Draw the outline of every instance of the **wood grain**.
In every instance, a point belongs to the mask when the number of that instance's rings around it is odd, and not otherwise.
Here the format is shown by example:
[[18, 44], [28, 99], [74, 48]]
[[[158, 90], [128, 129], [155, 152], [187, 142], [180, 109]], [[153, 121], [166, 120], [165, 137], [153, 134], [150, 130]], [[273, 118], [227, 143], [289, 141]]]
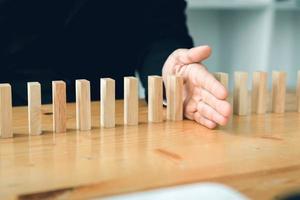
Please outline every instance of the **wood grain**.
[[76, 115], [77, 129], [78, 129], [82, 131], [86, 131], [91, 129], [91, 100], [90, 83], [89, 81], [84, 79], [79, 79], [81, 80], [76, 80]]
[[36, 82], [29, 82], [27, 83], [28, 97], [28, 122], [29, 134], [32, 135], [40, 135], [42, 132], [41, 110], [41, 87], [40, 83]]
[[139, 121], [138, 114], [139, 110], [138, 109], [138, 79], [134, 77], [124, 77], [124, 124], [129, 125], [137, 125]]
[[163, 81], [161, 76], [148, 76], [148, 121], [151, 122], [162, 122], [163, 120]]
[[0, 137], [3, 138], [9, 138], [13, 137], [12, 117], [12, 102], [11, 85], [6, 83], [2, 84], [0, 84]]
[[179, 76], [171, 75], [167, 77], [166, 91], [167, 95], [167, 120], [175, 121], [179, 121], [183, 119], [183, 78]]
[[[296, 112], [296, 96], [294, 92], [287, 95], [286, 108], [291, 111], [285, 113], [284, 118], [272, 113], [261, 115], [233, 116], [232, 120], [227, 126], [212, 130], [207, 129], [200, 125], [188, 120], [178, 121], [166, 121], [162, 123], [148, 123], [147, 104], [143, 101], [139, 102], [140, 122], [139, 126], [123, 126], [123, 101], [116, 101], [116, 127], [109, 129], [100, 129], [99, 110], [99, 102], [92, 102], [92, 123], [93, 129], [81, 134], [76, 128], [76, 104], [67, 104], [68, 121], [67, 126], [69, 131], [65, 134], [52, 134], [52, 115], [42, 115], [44, 134], [34, 137], [28, 137], [27, 120], [27, 107], [13, 107], [14, 116], [13, 120], [15, 137], [0, 141], [0, 199], [88, 199], [110, 195], [195, 182], [214, 182], [223, 183], [236, 189], [252, 199], [272, 199], [287, 192], [299, 189], [300, 182], [300, 145], [300, 113]], [[52, 111], [52, 105], [42, 105], [42, 113], [48, 113]]]
[[263, 72], [259, 71], [260, 72], [255, 72], [253, 73], [252, 88], [252, 112], [256, 113], [257, 114], [265, 114], [267, 109], [267, 95], [268, 91], [267, 84], [267, 72]]
[[101, 122], [101, 126], [105, 128], [111, 128], [115, 127], [115, 80], [114, 80], [110, 78], [101, 78], [100, 84], [101, 90], [101, 99], [100, 97], [101, 102], [101, 106], [100, 110], [101, 116], [100, 115]]
[[249, 105], [248, 96], [248, 87], [247, 83], [248, 79], [248, 73], [244, 72], [235, 72], [234, 75], [234, 83], [233, 106], [233, 110], [234, 114], [239, 115], [246, 115], [249, 113], [248, 110], [248, 103]]
[[281, 71], [273, 71], [272, 74], [272, 111], [275, 113], [284, 113], [285, 111], [285, 105], [286, 87], [286, 73]]
[[64, 81], [52, 81], [52, 88], [53, 108], [53, 131], [56, 133], [62, 133], [66, 132], [66, 120], [67, 122], [66, 113], [66, 85]]

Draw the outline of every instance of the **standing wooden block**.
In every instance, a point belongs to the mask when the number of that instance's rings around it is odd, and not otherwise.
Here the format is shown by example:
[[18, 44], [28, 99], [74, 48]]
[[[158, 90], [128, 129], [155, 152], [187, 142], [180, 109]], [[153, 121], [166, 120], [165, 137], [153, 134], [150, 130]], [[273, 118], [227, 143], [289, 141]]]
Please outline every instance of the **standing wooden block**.
[[297, 109], [299, 113], [300, 111], [300, 69], [298, 72], [297, 88], [297, 93], [296, 91], [297, 95]]
[[101, 126], [105, 128], [110, 128], [115, 127], [115, 80], [114, 80], [110, 78], [101, 78], [100, 82], [101, 90], [101, 108], [100, 110], [101, 114], [100, 118], [101, 120]]
[[247, 115], [248, 113], [248, 86], [247, 88], [248, 73], [244, 72], [235, 72], [234, 75], [234, 84], [235, 82], [234, 88], [234, 92], [233, 97], [234, 95], [233, 104], [234, 114], [239, 115]]
[[124, 77], [124, 124], [127, 125], [137, 125], [138, 123], [138, 79], [134, 77]]
[[76, 80], [76, 121], [77, 129], [81, 130], [82, 131], [86, 131], [91, 129], [91, 103], [90, 86], [90, 82], [87, 80], [81, 79], [83, 80]]
[[151, 122], [162, 122], [163, 120], [163, 86], [162, 77], [158, 76], [148, 76], [148, 121]]
[[228, 74], [226, 73], [220, 72], [216, 72], [213, 74], [216, 79], [228, 90]]
[[10, 84], [0, 84], [0, 137], [3, 138], [9, 138], [13, 137], [12, 118], [12, 99], [11, 88]]
[[252, 110], [253, 112], [258, 114], [262, 114], [266, 113], [267, 107], [266, 103], [267, 103], [267, 80], [267, 72], [255, 72], [253, 73], [252, 92]]
[[32, 135], [39, 135], [42, 133], [41, 122], [41, 87], [40, 83], [36, 82], [29, 82], [27, 83], [28, 99], [28, 118], [29, 134]]
[[284, 113], [285, 111], [285, 104], [286, 86], [286, 73], [281, 71], [273, 71], [272, 74], [272, 111], [275, 113]]
[[66, 85], [64, 81], [52, 81], [52, 90], [53, 110], [53, 129], [55, 133], [61, 133], [66, 132]]
[[172, 75], [167, 77], [167, 85], [166, 83], [167, 91], [166, 89], [167, 97], [167, 119], [173, 121], [178, 121], [183, 119], [183, 78], [179, 76], [176, 76]]

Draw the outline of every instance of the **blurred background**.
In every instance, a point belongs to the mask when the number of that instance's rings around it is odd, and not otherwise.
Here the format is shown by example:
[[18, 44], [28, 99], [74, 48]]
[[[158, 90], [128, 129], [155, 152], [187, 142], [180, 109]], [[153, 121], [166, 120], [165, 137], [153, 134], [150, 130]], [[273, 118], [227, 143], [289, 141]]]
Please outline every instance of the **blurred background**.
[[[232, 88], [232, 81], [233, 71], [242, 70], [250, 72], [261, 70], [270, 72], [273, 70], [285, 70], [288, 74], [287, 80], [289, 88], [295, 88], [297, 76], [296, 73], [300, 68], [300, 0], [187, 0], [188, 6], [187, 13], [189, 29], [196, 45], [209, 44], [213, 50], [213, 54], [211, 58], [204, 63], [210, 71], [223, 71], [231, 74], [230, 83]], [[252, 74], [249, 77], [249, 84], [252, 78]], [[269, 73], [269, 83], [271, 78]]]

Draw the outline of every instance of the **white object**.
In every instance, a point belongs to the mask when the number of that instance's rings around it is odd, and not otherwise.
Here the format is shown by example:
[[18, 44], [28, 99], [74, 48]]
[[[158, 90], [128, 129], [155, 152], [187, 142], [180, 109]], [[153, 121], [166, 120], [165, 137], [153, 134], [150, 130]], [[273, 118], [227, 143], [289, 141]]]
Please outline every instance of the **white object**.
[[139, 192], [128, 194], [114, 196], [110, 197], [102, 198], [100, 199], [109, 200], [141, 200], [139, 199], [148, 200], [188, 200], [197, 200], [201, 199], [218, 200], [247, 200], [248, 198], [231, 188], [227, 186], [221, 184], [213, 183], [200, 183], [202, 184], [196, 183], [198, 184], [192, 184], [179, 186], [160, 189], [151, 190], [143, 192]]

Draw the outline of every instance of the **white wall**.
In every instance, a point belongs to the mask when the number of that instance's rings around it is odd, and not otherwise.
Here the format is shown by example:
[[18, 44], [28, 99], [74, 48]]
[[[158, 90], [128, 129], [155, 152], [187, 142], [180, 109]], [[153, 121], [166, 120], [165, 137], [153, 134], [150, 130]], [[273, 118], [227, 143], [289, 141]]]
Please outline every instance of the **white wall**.
[[225, 69], [221, 67], [221, 61], [219, 57], [221, 43], [220, 38], [220, 31], [221, 29], [219, 17], [220, 13], [219, 11], [211, 10], [187, 10], [188, 21], [187, 21], [190, 33], [194, 39], [195, 45], [208, 45], [212, 47], [213, 51], [212, 55], [205, 63], [207, 67], [215, 71], [221, 70]]
[[277, 12], [275, 17], [273, 31], [273, 36], [270, 51], [270, 64], [273, 68], [282, 69], [286, 69], [288, 72], [288, 86], [295, 86], [296, 80], [296, 71], [300, 69], [300, 12], [293, 10], [294, 11], [288, 10], [282, 10]]
[[213, 54], [211, 58], [205, 62], [208, 68], [212, 71], [222, 71], [230, 73], [232, 75], [235, 70], [242, 70], [252, 72], [258, 70], [265, 70], [269, 72], [275, 69], [288, 71], [288, 87], [294, 87], [296, 83], [296, 71], [300, 69], [300, 6], [296, 7], [296, 0], [279, 3], [268, 0], [257, 0], [253, 1], [247, 0], [189, 0], [189, 7], [187, 11], [188, 25], [191, 34], [194, 39], [196, 45], [207, 44], [213, 48]]

